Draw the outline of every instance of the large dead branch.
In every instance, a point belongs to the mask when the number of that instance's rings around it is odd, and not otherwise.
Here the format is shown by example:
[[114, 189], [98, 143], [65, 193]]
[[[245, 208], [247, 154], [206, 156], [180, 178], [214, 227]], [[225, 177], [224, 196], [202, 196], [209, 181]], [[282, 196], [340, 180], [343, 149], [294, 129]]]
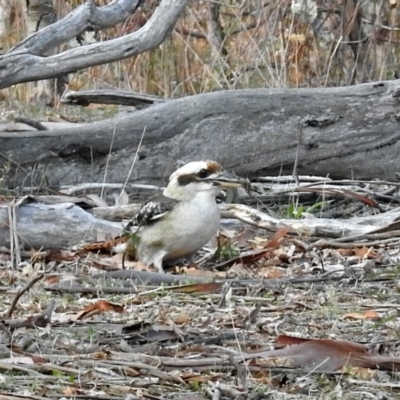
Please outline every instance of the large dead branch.
[[140, 2], [139, 0], [114, 0], [108, 5], [101, 7], [97, 7], [94, 1], [88, 1], [76, 8], [62, 19], [42, 30], [30, 36], [11, 49], [9, 53], [28, 53], [34, 55], [42, 55], [51, 49], [70, 40], [83, 33], [86, 29], [101, 30], [112, 27], [128, 18], [137, 8]]
[[[163, 184], [170, 173], [176, 168], [178, 160], [186, 161], [196, 159], [209, 158], [218, 160], [225, 166], [244, 176], [264, 174], [273, 175], [292, 174], [298, 147], [298, 174], [328, 176], [339, 178], [377, 178], [396, 180], [400, 167], [400, 150], [399, 107], [400, 80], [337, 88], [270, 90], [265, 89], [222, 91], [167, 101], [133, 113], [129, 115], [71, 129], [31, 132], [0, 132], [0, 170], [8, 172], [2, 176], [2, 187], [46, 185], [57, 187], [61, 185], [74, 185], [84, 182], [99, 182], [124, 183], [127, 178], [129, 182]], [[138, 150], [138, 155], [131, 173], [132, 163]], [[303, 132], [299, 136], [300, 125]]]
[[122, 37], [107, 41], [71, 49], [53, 56], [45, 57], [40, 56], [52, 48], [84, 32], [87, 28], [102, 29], [112, 26], [123, 20], [135, 10], [140, 1], [126, 0], [115, 0], [105, 7], [96, 7], [94, 1], [88, 1], [61, 20], [29, 37], [0, 58], [0, 89], [19, 83], [58, 77], [62, 74], [70, 73], [84, 68], [125, 59], [157, 47], [172, 30], [188, 0], [163, 0], [145, 26], [137, 31]]

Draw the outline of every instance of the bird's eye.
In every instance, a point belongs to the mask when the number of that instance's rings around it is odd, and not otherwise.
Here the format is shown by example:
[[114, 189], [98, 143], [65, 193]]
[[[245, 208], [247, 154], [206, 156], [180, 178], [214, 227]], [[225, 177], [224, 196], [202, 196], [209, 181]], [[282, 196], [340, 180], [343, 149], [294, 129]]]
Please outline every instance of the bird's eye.
[[199, 178], [203, 179], [209, 176], [210, 174], [210, 172], [208, 170], [204, 169], [203, 169], [199, 171], [198, 176]]

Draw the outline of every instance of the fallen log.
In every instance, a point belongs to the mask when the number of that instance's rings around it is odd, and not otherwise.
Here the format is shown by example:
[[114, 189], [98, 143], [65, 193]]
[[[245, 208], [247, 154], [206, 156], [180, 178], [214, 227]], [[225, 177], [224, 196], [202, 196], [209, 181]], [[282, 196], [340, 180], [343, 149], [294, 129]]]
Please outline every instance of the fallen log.
[[292, 174], [296, 156], [298, 174], [365, 179], [378, 178], [395, 180], [400, 169], [400, 80], [394, 80], [346, 87], [311, 89], [252, 89], [214, 92], [177, 99], [154, 105], [126, 116], [68, 129], [27, 132], [0, 132], [0, 170], [8, 172], [2, 176], [2, 186], [8, 188], [23, 186], [28, 181], [33, 185], [42, 185], [45, 181], [49, 186], [72, 185], [84, 182], [137, 182], [164, 184], [169, 174], [176, 168], [178, 160], [186, 161], [209, 158], [218, 160], [226, 167], [244, 176]]
[[98, 218], [72, 203], [63, 203], [50, 205], [39, 203], [26, 202], [22, 200], [15, 204], [9, 203], [0, 205], [0, 247], [33, 249], [38, 250], [68, 248], [85, 241], [92, 242], [109, 239], [119, 235], [122, 231], [122, 223], [109, 221]]

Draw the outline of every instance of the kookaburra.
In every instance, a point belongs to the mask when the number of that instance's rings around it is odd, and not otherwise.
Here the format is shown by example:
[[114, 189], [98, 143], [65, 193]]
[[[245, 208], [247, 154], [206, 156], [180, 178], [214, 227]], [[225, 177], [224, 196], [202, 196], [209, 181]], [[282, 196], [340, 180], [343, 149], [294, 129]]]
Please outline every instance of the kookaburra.
[[248, 182], [224, 170], [220, 164], [214, 161], [200, 161], [188, 163], [177, 170], [170, 176], [168, 184], [161, 197], [145, 204], [136, 215], [136, 221], [139, 226], [137, 233], [140, 238], [136, 250], [137, 260], [149, 265], [154, 265], [159, 271], [163, 273], [163, 261], [167, 261], [191, 257], [211, 239], [218, 231], [220, 224], [220, 212], [216, 199], [223, 188], [237, 188]]

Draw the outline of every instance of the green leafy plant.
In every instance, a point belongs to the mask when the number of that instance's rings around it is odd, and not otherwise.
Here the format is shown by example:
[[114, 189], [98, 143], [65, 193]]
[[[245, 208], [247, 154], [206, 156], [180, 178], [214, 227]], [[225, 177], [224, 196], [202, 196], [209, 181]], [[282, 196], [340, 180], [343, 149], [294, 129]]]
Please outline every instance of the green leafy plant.
[[220, 261], [225, 261], [239, 256], [240, 252], [231, 242], [227, 241], [227, 242], [218, 247], [217, 251], [216, 252], [216, 258]]
[[289, 218], [300, 219], [302, 218], [302, 215], [304, 211], [304, 207], [301, 205], [297, 207], [296, 206], [294, 203], [292, 203], [288, 206], [287, 213]]

